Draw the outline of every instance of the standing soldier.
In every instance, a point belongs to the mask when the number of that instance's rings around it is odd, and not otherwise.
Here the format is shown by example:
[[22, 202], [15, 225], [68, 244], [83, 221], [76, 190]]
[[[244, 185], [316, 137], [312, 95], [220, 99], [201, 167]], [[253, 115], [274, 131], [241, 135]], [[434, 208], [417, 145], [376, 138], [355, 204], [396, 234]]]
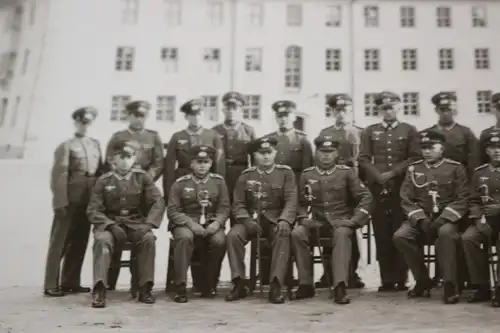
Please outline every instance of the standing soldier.
[[479, 148], [480, 158], [480, 164], [484, 164], [489, 162], [488, 154], [486, 152], [485, 139], [489, 136], [491, 132], [500, 132], [500, 93], [496, 93], [492, 95], [491, 102], [491, 106], [493, 111], [495, 115], [496, 121], [495, 125], [488, 128], [482, 131], [479, 138], [480, 150]]
[[[470, 187], [471, 191], [469, 199], [469, 216], [471, 224], [462, 236], [462, 241], [470, 277], [473, 284], [478, 286], [477, 290], [469, 300], [472, 303], [486, 301], [490, 299], [491, 295], [490, 291], [488, 263], [481, 245], [488, 247], [496, 244], [496, 253], [500, 253], [500, 242], [499, 238], [500, 228], [499, 218], [500, 214], [500, 132], [496, 131], [483, 135], [481, 145], [486, 148], [486, 152], [491, 162], [476, 168]], [[494, 291], [494, 295], [492, 303], [493, 307], [500, 307], [500, 286], [497, 275], [493, 278], [496, 283]], [[498, 259], [495, 273], [498, 274]]]
[[[168, 205], [169, 230], [173, 233], [175, 247], [174, 252], [175, 280], [177, 292], [174, 300], [179, 303], [186, 303], [188, 300], [186, 291], [187, 273], [195, 247], [200, 247], [199, 251], [206, 252], [207, 244], [211, 249], [209, 255], [203, 254], [201, 263], [204, 267], [200, 272], [200, 276], [205, 282], [201, 291], [203, 297], [213, 297], [215, 293], [215, 288], [219, 274], [218, 269], [225, 252], [225, 225], [230, 213], [230, 205], [227, 187], [222, 176], [209, 172], [215, 157], [216, 150], [210, 146], [196, 146], [191, 149], [191, 165], [192, 173], [178, 178], [171, 188]], [[205, 272], [207, 276], [201, 276], [201, 272]]]
[[136, 160], [138, 165], [152, 177], [155, 182], [159, 179], [162, 174], [163, 169], [164, 149], [160, 136], [157, 132], [144, 128], [145, 121], [152, 106], [146, 101], [134, 101], [129, 103], [125, 107], [125, 112], [130, 125], [127, 129], [117, 132], [112, 136], [108, 144], [106, 155], [108, 159], [112, 157], [112, 152], [110, 148], [117, 142], [133, 140], [140, 144], [140, 149]]
[[[363, 177], [359, 173], [358, 162], [359, 148], [362, 131], [363, 129], [357, 126], [350, 126], [350, 122], [349, 117], [352, 117], [352, 100], [350, 96], [346, 94], [333, 94], [327, 101], [326, 106], [332, 114], [335, 120], [334, 124], [322, 130], [318, 136], [330, 136], [334, 140], [339, 142], [338, 153], [338, 159], [337, 163], [346, 165], [352, 168], [363, 181]], [[352, 270], [350, 275], [348, 288], [363, 288], [365, 285], [356, 271], [360, 260], [359, 248], [357, 242], [357, 238], [353, 238], [353, 245]], [[318, 288], [323, 287], [329, 287], [324, 273], [320, 280], [316, 285]], [[330, 253], [332, 248], [325, 247], [323, 251]]]
[[368, 127], [362, 134], [359, 160], [360, 166], [365, 174], [367, 183], [375, 200], [376, 204], [372, 218], [376, 244], [377, 259], [379, 264], [382, 285], [377, 289], [382, 292], [389, 291], [406, 290], [407, 268], [403, 259], [393, 246], [392, 236], [399, 227], [404, 218], [400, 205], [399, 191], [407, 168], [411, 161], [419, 155], [418, 147], [417, 132], [414, 126], [397, 120], [397, 114], [400, 109], [400, 97], [393, 92], [382, 92], [375, 97], [375, 103], [383, 118], [382, 122]]
[[278, 127], [278, 131], [266, 135], [266, 137], [271, 137], [277, 140], [277, 148], [276, 163], [289, 166], [294, 172], [298, 180], [302, 171], [313, 165], [312, 146], [307, 137], [306, 133], [293, 128], [293, 123], [295, 115], [296, 105], [293, 101], [283, 100], [272, 103], [272, 108], [275, 113], [275, 117]]
[[234, 288], [226, 298], [227, 301], [234, 301], [246, 297], [247, 293], [245, 281], [245, 245], [253, 238], [259, 235], [268, 239], [272, 253], [271, 257], [269, 302], [280, 305], [284, 300], [281, 288], [284, 284], [285, 274], [289, 265], [290, 253], [290, 237], [291, 227], [295, 221], [298, 200], [297, 193], [297, 187], [293, 172], [290, 167], [275, 163], [277, 139], [270, 137], [264, 137], [253, 142], [251, 149], [256, 165], [244, 171], [238, 180], [234, 193], [233, 212], [236, 222], [227, 235], [227, 248], [232, 280]]
[[[90, 230], [90, 225], [85, 212], [93, 185], [103, 168], [101, 148], [97, 140], [86, 136], [87, 129], [97, 116], [97, 110], [92, 107], [84, 107], [73, 112], [72, 117], [74, 119], [76, 128], [75, 137], [67, 140], [58, 146], [55, 152], [51, 176], [51, 188], [53, 195], [53, 203], [54, 217], [51, 232], [45, 271], [44, 294], [53, 297], [64, 296], [65, 292], [80, 293], [90, 292], [89, 288], [80, 286], [81, 270], [88, 242]], [[61, 259], [64, 258], [61, 287], [59, 283]]]
[[94, 187], [87, 211], [90, 221], [94, 227], [94, 243], [93, 247], [94, 259], [94, 282], [92, 307], [99, 308], [106, 307], [106, 293], [108, 273], [114, 249], [121, 248], [127, 240], [132, 242], [133, 251], [137, 253], [137, 269], [139, 289], [139, 301], [148, 304], [154, 303], [155, 299], [151, 293], [154, 282], [155, 242], [156, 238], [152, 230], [160, 227], [165, 209], [165, 203], [159, 190], [155, 185], [152, 177], [142, 169], [134, 166], [137, 161], [137, 154], [141, 149], [141, 145], [135, 141], [115, 142], [110, 148], [111, 160], [114, 166], [113, 171], [101, 176]]
[[428, 293], [431, 287], [427, 268], [423, 257], [422, 242], [434, 240], [436, 254], [444, 281], [444, 304], [454, 304], [459, 301], [457, 267], [457, 252], [460, 240], [458, 229], [458, 222], [468, 211], [468, 194], [467, 177], [465, 169], [460, 163], [443, 157], [444, 146], [446, 138], [443, 134], [435, 131], [423, 131], [421, 135], [420, 142], [424, 159], [413, 163], [408, 169], [401, 190], [402, 207], [407, 219], [395, 233], [393, 239], [395, 245], [404, 258], [416, 281], [416, 285], [408, 294], [409, 298], [421, 297]]
[[[307, 169], [303, 172], [299, 183], [300, 203], [298, 215], [298, 224], [292, 232], [291, 237], [299, 275], [299, 287], [294, 295], [294, 299], [302, 299], [314, 296], [312, 261], [309, 242], [310, 238], [327, 235], [332, 238], [331, 274], [326, 273], [329, 277], [333, 277], [333, 281], [328, 277], [329, 286], [333, 287], [335, 304], [350, 304], [346, 291], [350, 274], [353, 243], [356, 238], [356, 230], [369, 222], [370, 212], [372, 208], [372, 195], [350, 167], [336, 164], [337, 153], [340, 143], [328, 136], [324, 137], [319, 136], [314, 142], [316, 147], [317, 165]], [[352, 201], [357, 201], [353, 214]]]

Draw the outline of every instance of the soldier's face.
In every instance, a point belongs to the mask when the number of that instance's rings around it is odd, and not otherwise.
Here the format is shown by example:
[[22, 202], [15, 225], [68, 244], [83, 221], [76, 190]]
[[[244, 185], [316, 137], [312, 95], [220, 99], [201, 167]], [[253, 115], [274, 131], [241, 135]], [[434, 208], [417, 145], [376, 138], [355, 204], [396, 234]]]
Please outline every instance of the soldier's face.
[[213, 163], [212, 160], [202, 159], [196, 159], [192, 161], [191, 162], [191, 167], [194, 173], [198, 176], [203, 176], [207, 174], [210, 170], [211, 167]]
[[223, 110], [224, 114], [226, 120], [231, 121], [237, 121], [240, 119], [241, 113], [241, 108], [240, 106], [233, 103], [227, 103]]
[[393, 121], [397, 119], [397, 113], [399, 112], [400, 108], [400, 103], [393, 103], [391, 104], [386, 104], [379, 107], [380, 112], [383, 118], [383, 120], [388, 121]]
[[272, 150], [260, 152], [260, 151], [255, 152], [254, 155], [255, 161], [258, 166], [262, 166], [267, 167], [265, 166], [270, 166], [275, 163], [274, 162], [277, 152], [274, 148]]
[[494, 108], [495, 112], [495, 116], [498, 122], [500, 119], [500, 105], [498, 105]]
[[133, 166], [136, 161], [136, 155], [125, 152], [121, 152], [123, 153], [116, 154], [114, 157], [114, 162], [115, 168], [119, 171], [128, 171]]
[[500, 146], [488, 146], [486, 150], [487, 155], [489, 156], [491, 161], [498, 163], [500, 163]]
[[329, 151], [317, 150], [316, 153], [316, 157], [320, 164], [325, 165], [330, 165], [334, 164], [334, 163], [337, 158], [338, 154], [337, 150]]
[[201, 114], [199, 113], [195, 114], [187, 114], [185, 117], [185, 118], [190, 126], [192, 126], [197, 127], [201, 125]]
[[75, 126], [76, 132], [81, 133], [86, 133], [91, 123], [90, 122], [84, 123], [83, 123], [79, 121], [75, 121]]
[[422, 146], [422, 155], [426, 162], [431, 162], [431, 163], [436, 161], [440, 159], [442, 156], [444, 149], [443, 145], [439, 143], [434, 144]]
[[292, 117], [290, 113], [287, 113], [283, 114], [276, 114], [275, 118], [278, 126], [280, 128], [289, 128], [293, 121], [292, 122]]
[[456, 114], [456, 109], [453, 107], [446, 107], [444, 108], [437, 108], [436, 111], [438, 115], [439, 119], [440, 122], [444, 123], [448, 123], [453, 122], [454, 118]]
[[146, 119], [146, 115], [144, 114], [133, 114], [133, 113], [129, 115], [128, 119], [131, 126], [137, 128], [142, 128], [144, 125]]
[[336, 120], [337, 123], [346, 124], [348, 121], [352, 110], [352, 106], [343, 106], [345, 107], [341, 107], [333, 109], [333, 115]]

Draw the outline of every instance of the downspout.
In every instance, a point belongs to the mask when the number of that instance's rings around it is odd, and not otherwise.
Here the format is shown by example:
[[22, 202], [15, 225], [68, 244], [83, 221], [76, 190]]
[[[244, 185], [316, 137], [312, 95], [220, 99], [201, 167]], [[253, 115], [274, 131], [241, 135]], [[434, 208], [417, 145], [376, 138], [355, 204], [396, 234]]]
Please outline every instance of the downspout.
[[235, 64], [236, 42], [236, 38], [237, 6], [237, 0], [231, 0], [230, 5], [230, 74], [229, 91], [234, 91], [235, 87], [234, 88], [235, 74]]
[[355, 44], [354, 21], [354, 13], [353, 15], [354, 7], [354, 0], [349, 0], [349, 14], [348, 37], [348, 44], [350, 64], [350, 94], [352, 98], [353, 108], [352, 106], [353, 117], [352, 124], [355, 125], [356, 121], [356, 109], [357, 101], [355, 93], [356, 93], [355, 86]]

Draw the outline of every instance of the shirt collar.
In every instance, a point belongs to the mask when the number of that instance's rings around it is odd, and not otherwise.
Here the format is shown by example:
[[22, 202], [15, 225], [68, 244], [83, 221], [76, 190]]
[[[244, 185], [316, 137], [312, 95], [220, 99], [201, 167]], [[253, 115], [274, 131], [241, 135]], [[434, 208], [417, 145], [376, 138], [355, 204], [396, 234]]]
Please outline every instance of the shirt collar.
[[207, 183], [207, 182], [209, 178], [209, 174], [208, 174], [202, 179], [195, 177], [197, 176], [191, 175], [191, 179], [197, 184], [203, 184]]
[[335, 171], [337, 166], [335, 165], [334, 167], [327, 170], [323, 170], [319, 168], [316, 165], [316, 171], [321, 175], [330, 175]]
[[451, 125], [447, 126], [443, 126], [439, 124], [437, 124], [437, 128], [440, 130], [443, 130], [448, 131], [455, 127], [456, 126], [456, 122], [453, 122]]
[[187, 127], [185, 131], [190, 135], [200, 135], [202, 133], [203, 129], [203, 127], [200, 127], [197, 131], [193, 131], [188, 128]]
[[276, 166], [276, 164], [275, 164], [268, 170], [261, 170], [257, 167], [256, 169], [259, 174], [265, 174], [263, 173], [269, 174], [273, 172]]
[[135, 130], [133, 129], [129, 127], [129, 128], [126, 129], [132, 134], [139, 134], [143, 132], [144, 130], [145, 129]]
[[429, 169], [435, 169], [442, 165], [444, 163], [444, 159], [441, 159], [440, 161], [432, 165], [429, 164], [425, 162], [424, 161], [424, 165]]
[[115, 177], [119, 180], [129, 180], [131, 178], [132, 172], [129, 172], [123, 176], [115, 172], [113, 173]]
[[392, 129], [396, 128], [399, 124], [399, 121], [395, 120], [397, 121], [394, 121], [394, 122], [390, 124], [384, 121], [382, 121], [381, 125], [386, 129]]

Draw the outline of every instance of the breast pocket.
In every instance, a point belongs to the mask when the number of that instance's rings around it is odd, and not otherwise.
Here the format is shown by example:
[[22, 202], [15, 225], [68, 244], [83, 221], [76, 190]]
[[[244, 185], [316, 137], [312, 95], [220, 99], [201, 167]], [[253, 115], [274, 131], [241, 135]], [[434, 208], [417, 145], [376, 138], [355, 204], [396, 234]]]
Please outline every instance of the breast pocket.
[[140, 206], [142, 193], [140, 190], [134, 189], [132, 191], [132, 189], [126, 194], [127, 202], [128, 204], [132, 206], [136, 207]]

